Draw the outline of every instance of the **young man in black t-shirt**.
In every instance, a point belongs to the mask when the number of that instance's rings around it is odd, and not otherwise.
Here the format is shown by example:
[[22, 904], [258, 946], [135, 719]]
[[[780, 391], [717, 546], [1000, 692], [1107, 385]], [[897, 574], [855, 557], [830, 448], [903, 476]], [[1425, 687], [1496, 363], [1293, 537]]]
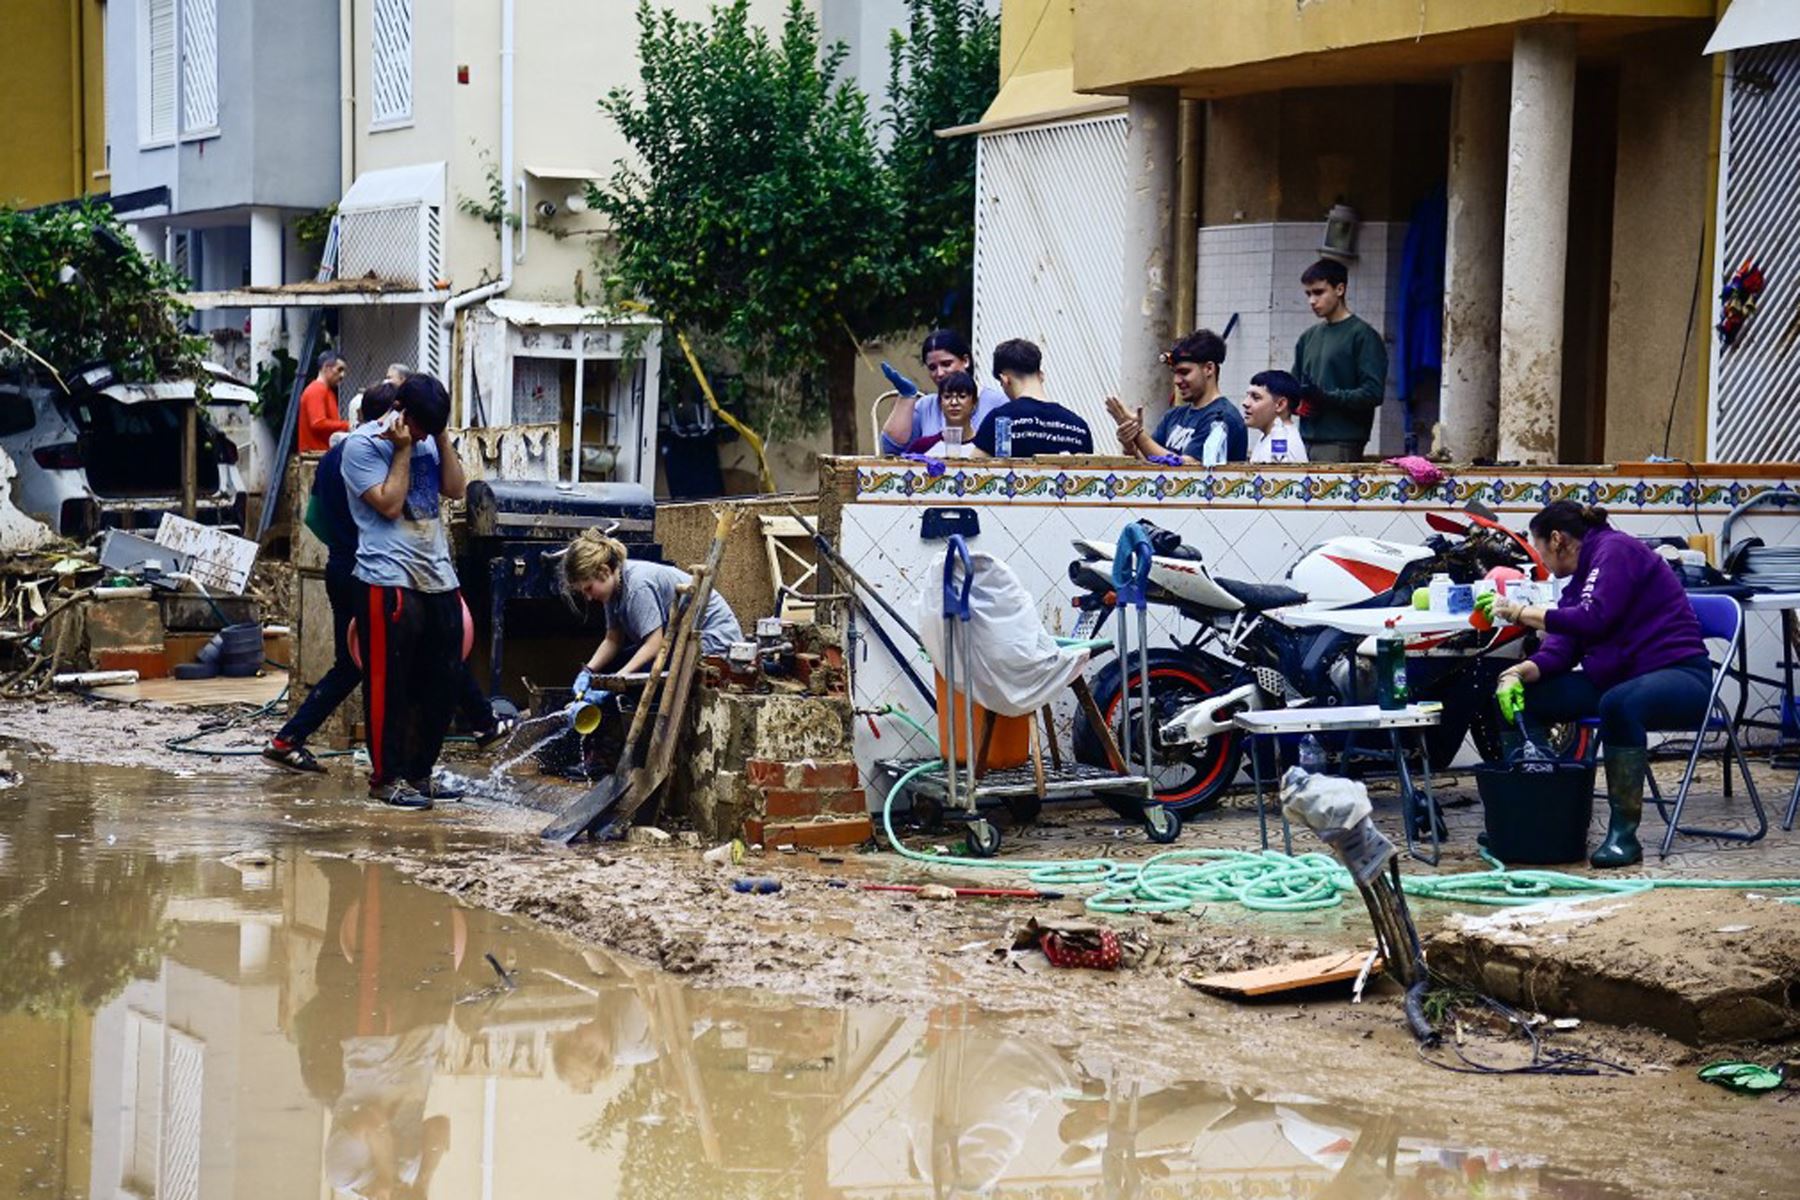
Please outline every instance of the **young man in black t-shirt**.
[[992, 371], [1010, 401], [987, 416], [976, 433], [974, 443], [979, 457], [1023, 458], [1059, 454], [1092, 454], [1093, 446], [1090, 428], [1080, 415], [1060, 405], [1041, 399], [1044, 392], [1041, 351], [1034, 343], [1021, 339], [1011, 339], [994, 348]]

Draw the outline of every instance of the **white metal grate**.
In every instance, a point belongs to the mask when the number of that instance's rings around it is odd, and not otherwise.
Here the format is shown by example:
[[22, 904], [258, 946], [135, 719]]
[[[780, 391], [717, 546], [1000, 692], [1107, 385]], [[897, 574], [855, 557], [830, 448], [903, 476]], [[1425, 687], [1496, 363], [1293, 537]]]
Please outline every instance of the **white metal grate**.
[[430, 247], [424, 232], [426, 221], [421, 210], [428, 210], [429, 206], [413, 203], [381, 208], [361, 209], [340, 214], [339, 277], [347, 280], [371, 277], [416, 288], [429, 287], [424, 264]]
[[181, 22], [182, 60], [182, 133], [191, 134], [216, 130], [219, 120], [217, 0], [183, 0]]
[[341, 310], [339, 318], [340, 340], [339, 353], [345, 358], [347, 376], [342, 394], [346, 397], [380, 380], [389, 364], [398, 362], [426, 372], [433, 369], [421, 340], [423, 321], [432, 320], [435, 310], [430, 306], [412, 305], [350, 307]]
[[376, 126], [407, 121], [412, 117], [413, 87], [413, 0], [374, 0], [372, 7], [372, 52], [371, 65], [373, 101], [372, 120]]
[[973, 343], [982, 377], [987, 379], [994, 345], [1015, 336], [1030, 339], [1042, 347], [1051, 399], [1080, 413], [1097, 433], [1112, 429], [1102, 401], [1118, 385], [1122, 292], [1122, 251], [1125, 202], [1126, 118], [1122, 114], [984, 135], [979, 141], [974, 282]]
[[175, 136], [177, 65], [175, 0], [141, 0], [139, 35], [143, 38], [140, 59], [140, 140], [146, 143], [166, 142]]
[[1719, 319], [1717, 288], [1746, 259], [1760, 266], [1767, 282], [1757, 311], [1730, 347], [1721, 347], [1714, 336], [1712, 405], [1708, 457], [1717, 461], [1763, 462], [1800, 460], [1800, 421], [1793, 416], [1800, 403], [1800, 357], [1794, 337], [1800, 326], [1800, 163], [1794, 148], [1800, 144], [1800, 42], [1733, 51], [1726, 84], [1724, 174], [1721, 189], [1717, 270], [1711, 308], [1714, 323]]
[[165, 1120], [162, 1144], [162, 1174], [157, 1200], [198, 1200], [200, 1193], [200, 1168], [205, 1059], [204, 1043], [183, 1031], [169, 1030], [167, 1044], [167, 1078]]

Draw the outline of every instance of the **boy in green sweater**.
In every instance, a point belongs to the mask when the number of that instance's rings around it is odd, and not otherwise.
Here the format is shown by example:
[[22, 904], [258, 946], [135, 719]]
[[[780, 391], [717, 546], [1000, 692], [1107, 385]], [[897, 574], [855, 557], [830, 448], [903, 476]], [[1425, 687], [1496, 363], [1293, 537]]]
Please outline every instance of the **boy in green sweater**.
[[1372, 326], [1352, 313], [1346, 301], [1348, 274], [1342, 262], [1323, 258], [1305, 270], [1301, 279], [1312, 313], [1322, 322], [1304, 332], [1297, 341], [1292, 373], [1303, 383], [1306, 406], [1301, 419], [1301, 433], [1312, 462], [1358, 462], [1371, 433], [1374, 416], [1384, 397], [1388, 358], [1382, 337]]

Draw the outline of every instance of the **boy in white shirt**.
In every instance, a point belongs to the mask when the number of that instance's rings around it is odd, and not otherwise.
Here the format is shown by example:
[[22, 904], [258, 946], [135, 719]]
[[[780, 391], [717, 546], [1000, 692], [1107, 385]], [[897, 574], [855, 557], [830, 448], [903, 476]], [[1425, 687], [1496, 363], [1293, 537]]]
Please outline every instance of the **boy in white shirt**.
[[1243, 403], [1244, 418], [1253, 439], [1249, 462], [1254, 463], [1307, 463], [1307, 450], [1299, 430], [1297, 411], [1301, 403], [1302, 385], [1287, 371], [1271, 370], [1259, 373], [1252, 378]]

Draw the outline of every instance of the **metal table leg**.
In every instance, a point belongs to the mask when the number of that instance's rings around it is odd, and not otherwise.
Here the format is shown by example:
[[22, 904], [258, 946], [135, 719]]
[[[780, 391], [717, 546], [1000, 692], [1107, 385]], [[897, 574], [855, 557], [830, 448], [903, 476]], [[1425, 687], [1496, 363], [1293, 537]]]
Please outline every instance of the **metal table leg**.
[[1266, 852], [1269, 847], [1269, 839], [1264, 798], [1264, 793], [1259, 760], [1256, 754], [1256, 735], [1246, 733], [1245, 742], [1250, 754], [1262, 851]]
[[[1441, 848], [1437, 834], [1437, 825], [1430, 792], [1429, 765], [1422, 734], [1420, 740], [1422, 755], [1422, 773], [1425, 783], [1424, 803], [1422, 807], [1398, 729], [1391, 729], [1390, 740], [1400, 778], [1404, 831], [1409, 855], [1429, 865], [1437, 865], [1441, 856]], [[1429, 824], [1431, 852], [1429, 858], [1418, 849], [1415, 833], [1416, 820], [1422, 811]]]

